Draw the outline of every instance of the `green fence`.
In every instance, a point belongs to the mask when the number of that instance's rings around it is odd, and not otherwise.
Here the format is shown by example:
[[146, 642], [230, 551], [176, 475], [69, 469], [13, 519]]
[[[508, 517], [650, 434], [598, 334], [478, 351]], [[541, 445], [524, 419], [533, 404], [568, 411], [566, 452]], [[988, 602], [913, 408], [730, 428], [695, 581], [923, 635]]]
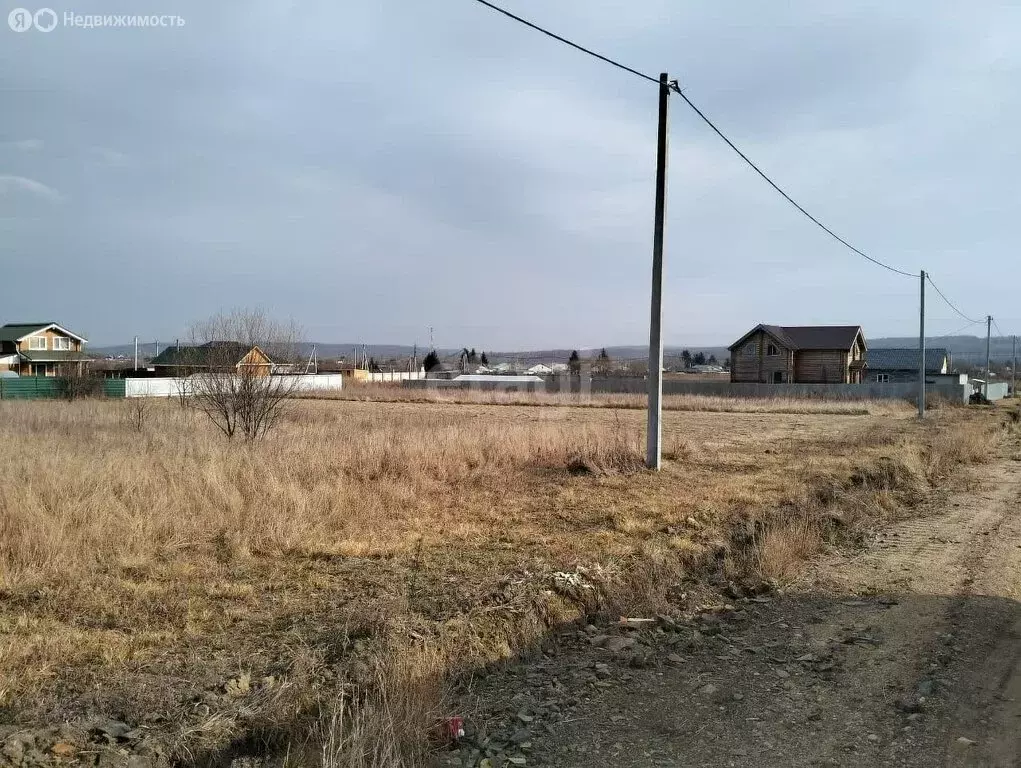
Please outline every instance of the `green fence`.
[[[65, 392], [65, 380], [57, 377], [23, 376], [21, 377], [0, 377], [0, 400], [9, 399], [49, 399], [62, 397]], [[125, 381], [121, 379], [102, 379], [101, 396], [116, 398], [125, 398]]]

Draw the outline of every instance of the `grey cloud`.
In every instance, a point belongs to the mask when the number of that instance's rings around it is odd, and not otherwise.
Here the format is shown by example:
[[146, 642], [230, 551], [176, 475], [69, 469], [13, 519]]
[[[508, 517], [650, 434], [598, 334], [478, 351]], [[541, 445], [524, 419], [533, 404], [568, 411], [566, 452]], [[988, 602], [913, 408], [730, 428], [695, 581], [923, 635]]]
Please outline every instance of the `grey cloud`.
[[[190, 322], [226, 307], [253, 302], [298, 320], [321, 340], [424, 341], [430, 324], [442, 344], [487, 347], [642, 343], [647, 332], [656, 88], [570, 51], [473, 3], [174, 2], [163, 9], [187, 19], [182, 29], [57, 30], [47, 35], [0, 32], [0, 174], [40, 184], [64, 198], [60, 205], [14, 181], [0, 182], [0, 256], [14, 281], [39, 257], [63, 268], [68, 280], [45, 297], [17, 295], [5, 305], [6, 320], [45, 315], [88, 330], [93, 343], [181, 335]], [[990, 281], [973, 263], [1008, 276], [1016, 267], [1012, 227], [1019, 163], [1013, 128], [1021, 114], [1017, 90], [1019, 10], [995, 5], [865, 3], [838, 9], [809, 2], [682, 5], [664, 0], [543, 3], [507, 0], [510, 7], [655, 75], [663, 68], [781, 183], [833, 227], [879, 257], [912, 269], [925, 265], [971, 313], [1010, 313], [1014, 294], [1009, 280]], [[877, 270], [832, 242], [788, 207], [674, 98], [672, 120], [665, 327], [671, 343], [723, 342], [755, 322], [863, 322], [871, 335], [912, 331], [916, 285]], [[936, 303], [930, 312], [936, 330], [954, 330], [954, 315]], [[103, 0], [94, 13], [137, 13], [130, 0]]]
[[60, 192], [36, 180], [16, 175], [0, 175], [0, 197], [14, 196], [18, 194], [27, 194], [52, 203], [58, 203], [62, 201], [63, 197]]

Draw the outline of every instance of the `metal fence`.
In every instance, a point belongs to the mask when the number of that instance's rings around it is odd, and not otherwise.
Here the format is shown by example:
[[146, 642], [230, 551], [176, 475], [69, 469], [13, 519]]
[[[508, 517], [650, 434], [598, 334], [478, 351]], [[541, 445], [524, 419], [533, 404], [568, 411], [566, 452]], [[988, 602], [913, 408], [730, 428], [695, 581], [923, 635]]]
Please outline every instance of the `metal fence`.
[[[27, 376], [19, 377], [0, 377], [0, 400], [9, 399], [53, 399], [63, 397], [67, 390], [67, 380], [59, 377]], [[106, 397], [121, 398], [125, 396], [125, 384], [124, 380], [104, 379], [101, 383], [101, 394]]]

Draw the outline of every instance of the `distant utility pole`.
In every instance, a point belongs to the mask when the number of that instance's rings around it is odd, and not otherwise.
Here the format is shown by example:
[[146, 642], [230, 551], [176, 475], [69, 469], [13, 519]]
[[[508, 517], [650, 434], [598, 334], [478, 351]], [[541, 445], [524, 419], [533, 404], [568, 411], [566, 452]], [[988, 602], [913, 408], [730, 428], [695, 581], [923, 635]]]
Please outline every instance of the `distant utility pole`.
[[670, 85], [668, 73], [661, 73], [659, 83], [658, 131], [653, 253], [648, 374], [647, 454], [646, 465], [649, 469], [660, 470], [662, 461], [662, 379], [663, 357], [662, 322], [662, 285], [668, 153], [668, 116]]
[[137, 334], [134, 338], [134, 370], [138, 370], [138, 337]]
[[159, 353], [159, 342], [157, 338], [155, 341], [154, 339], [154, 357], [158, 357]]
[[1011, 395], [1016, 397], [1016, 378], [1017, 356], [1017, 337], [1015, 334], [1012, 338], [1012, 356], [1011, 379]]
[[925, 400], [926, 396], [925, 383], [926, 370], [925, 359], [925, 294], [926, 274], [923, 269], [920, 273], [920, 316], [919, 349], [920, 358], [919, 367], [918, 418], [923, 420], [925, 416]]
[[985, 378], [985, 388], [984, 397], [988, 399], [990, 380], [990, 348], [991, 330], [992, 318], [991, 315], [987, 317], [987, 338], [986, 355]]

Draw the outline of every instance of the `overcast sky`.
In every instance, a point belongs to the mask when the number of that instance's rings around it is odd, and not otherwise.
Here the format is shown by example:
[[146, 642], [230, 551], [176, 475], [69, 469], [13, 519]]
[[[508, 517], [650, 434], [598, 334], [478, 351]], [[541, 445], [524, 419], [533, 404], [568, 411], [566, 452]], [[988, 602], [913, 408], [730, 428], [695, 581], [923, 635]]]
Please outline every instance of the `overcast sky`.
[[[51, 6], [58, 14], [171, 13], [186, 19], [183, 27], [11, 31], [3, 21], [18, 3], [2, 0], [0, 7], [0, 321], [57, 321], [87, 335], [93, 345], [182, 336], [190, 324], [221, 309], [251, 305], [299, 322], [314, 341], [426, 344], [433, 325], [437, 346], [496, 349], [643, 343], [647, 342], [657, 88], [545, 38], [469, 0], [247, 0], [243, 2], [98, 0]], [[910, 271], [926, 268], [965, 314], [993, 313], [1006, 333], [1020, 332], [1019, 275], [1021, 8], [1011, 2], [698, 2], [646, 0], [505, 0], [506, 7], [655, 76], [663, 70], [775, 179], [831, 227], [874, 256]], [[672, 100], [664, 323], [667, 344], [728, 344], [754, 324], [862, 324], [869, 336], [917, 334], [917, 282], [874, 267], [835, 243], [791, 209], [676, 99]], [[932, 295], [928, 320], [933, 334], [953, 332], [965, 323]]]

